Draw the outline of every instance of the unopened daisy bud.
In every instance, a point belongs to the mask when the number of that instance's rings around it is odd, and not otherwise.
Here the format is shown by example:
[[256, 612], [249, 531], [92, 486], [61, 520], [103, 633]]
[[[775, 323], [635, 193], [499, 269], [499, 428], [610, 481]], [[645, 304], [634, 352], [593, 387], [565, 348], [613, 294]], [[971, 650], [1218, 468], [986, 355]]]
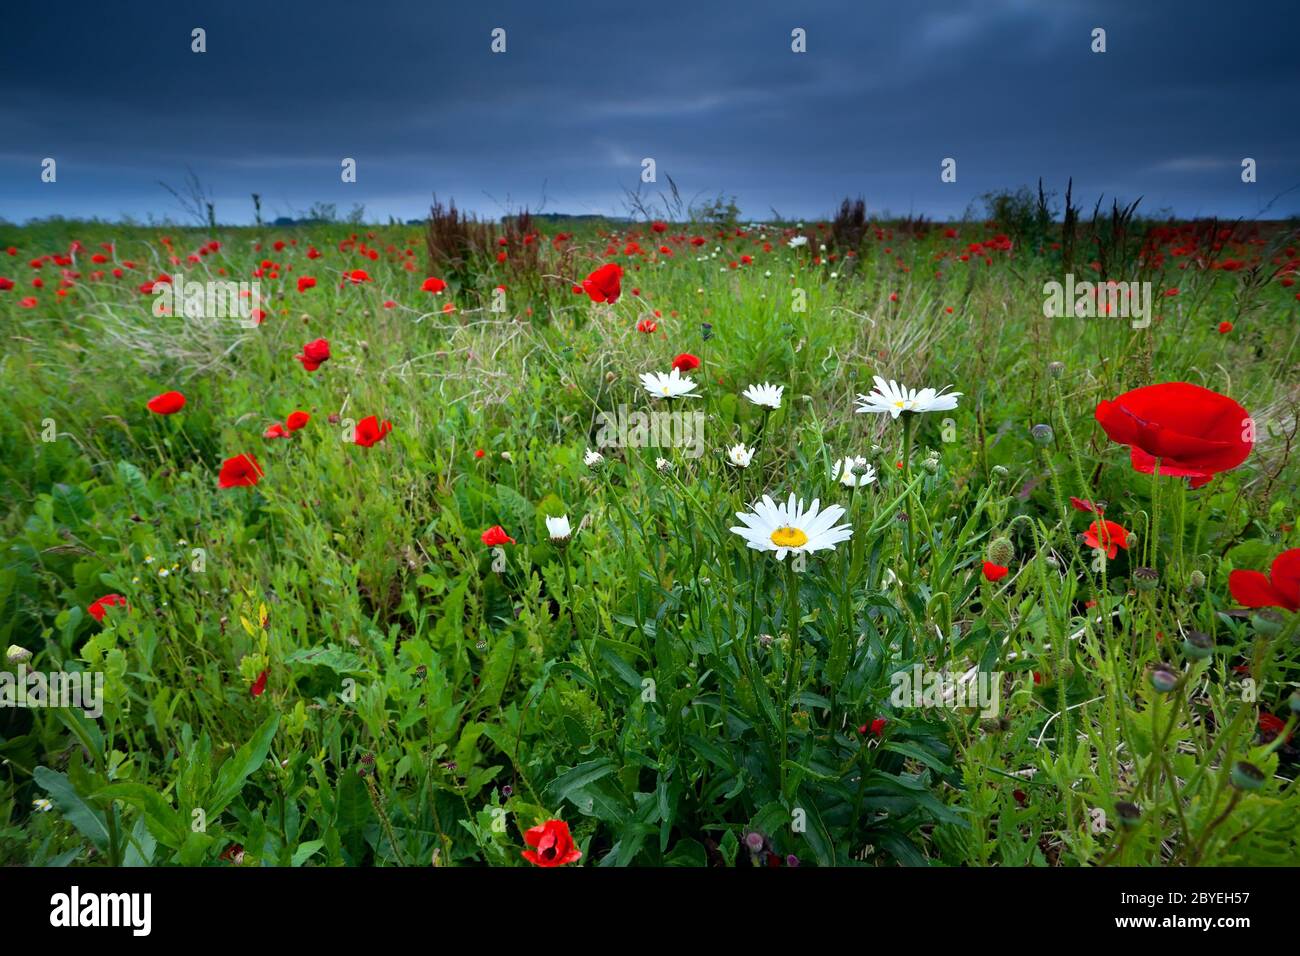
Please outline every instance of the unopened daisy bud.
[[1153, 590], [1158, 586], [1159, 580], [1159, 574], [1155, 569], [1144, 567], [1140, 567], [1133, 570], [1132, 577], [1135, 588], [1139, 591], [1143, 591], [1148, 592]]
[[1182, 645], [1184, 653], [1189, 657], [1197, 660], [1201, 660], [1210, 657], [1213, 653], [1215, 644], [1212, 637], [1205, 632], [1194, 630], [1190, 630], [1185, 637]]
[[501, 459], [507, 462], [512, 462], [513, 460], [511, 453], [508, 451], [502, 451], [500, 454]]
[[1263, 771], [1254, 765], [1244, 761], [1239, 761], [1234, 764], [1230, 773], [1230, 780], [1233, 786], [1244, 791], [1258, 791], [1265, 785], [1267, 778]]
[[987, 551], [988, 560], [995, 564], [1002, 566], [1010, 566], [1015, 559], [1016, 555], [1015, 547], [1009, 538], [1001, 536], [991, 542]]
[[1031, 436], [1034, 442], [1040, 446], [1046, 446], [1051, 444], [1054, 439], [1054, 433], [1050, 425], [1044, 424], [1036, 424], [1030, 429]]
[[567, 515], [562, 515], [558, 517], [545, 516], [545, 523], [551, 542], [558, 544], [567, 544], [572, 535], [572, 529]]
[[1148, 677], [1151, 684], [1158, 693], [1168, 693], [1174, 690], [1179, 682], [1180, 676], [1178, 671], [1166, 664], [1158, 664], [1150, 670]]
[[998, 480], [1003, 480], [1009, 477], [1009, 471], [1005, 466], [999, 465], [994, 465], [990, 470], [993, 477]]
[[1193, 569], [1188, 576], [1188, 584], [1192, 589], [1199, 590], [1205, 587], [1206, 582], [1206, 578], [1203, 572], [1198, 569]]
[[1137, 805], [1131, 802], [1122, 801], [1116, 803], [1115, 808], [1116, 815], [1121, 825], [1127, 828], [1133, 828], [1140, 824], [1141, 820], [1141, 810]]
[[32, 656], [31, 651], [25, 648], [15, 644], [8, 647], [6, 653], [6, 661], [11, 665], [17, 665], [30, 660]]
[[598, 470], [605, 462], [604, 456], [600, 452], [589, 449], [587, 449], [584, 456], [584, 464], [592, 470]]

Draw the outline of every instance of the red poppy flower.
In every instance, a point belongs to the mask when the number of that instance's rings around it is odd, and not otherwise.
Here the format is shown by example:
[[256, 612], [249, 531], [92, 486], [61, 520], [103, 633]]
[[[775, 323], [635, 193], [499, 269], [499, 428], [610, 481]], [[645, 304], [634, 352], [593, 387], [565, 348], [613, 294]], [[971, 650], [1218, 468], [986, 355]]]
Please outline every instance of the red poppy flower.
[[1073, 508], [1079, 511], [1094, 513], [1099, 515], [1103, 515], [1103, 510], [1091, 500], [1070, 496], [1070, 502]]
[[240, 454], [227, 459], [222, 464], [219, 475], [219, 487], [226, 488], [255, 486], [264, 473], [254, 456], [250, 454]]
[[15, 284], [13, 280], [5, 277], [0, 277], [0, 291], [5, 291], [12, 290]]
[[357, 269], [344, 273], [344, 280], [353, 284], [360, 284], [372, 281], [371, 278], [365, 270]]
[[304, 345], [302, 354], [296, 357], [308, 372], [314, 372], [326, 361], [331, 357], [329, 342], [322, 338]]
[[165, 415], [171, 415], [181, 410], [187, 402], [184, 395], [177, 391], [169, 391], [151, 398], [146, 404], [148, 409], [156, 414]]
[[1132, 468], [1143, 473], [1152, 474], [1158, 459], [1160, 474], [1192, 478], [1191, 487], [1198, 487], [1208, 482], [1215, 474], [1235, 468], [1250, 455], [1252, 444], [1246, 437], [1249, 433], [1249, 413], [1231, 398], [1190, 383], [1174, 382], [1141, 387], [1123, 394], [1111, 401], [1102, 400], [1097, 407], [1095, 417], [1112, 440], [1130, 447]]
[[32, 309], [36, 307], [39, 301], [34, 297], [25, 297], [19, 301], [19, 306], [26, 309]]
[[269, 673], [264, 669], [258, 676], [251, 686], [250, 691], [251, 696], [255, 698], [261, 696], [265, 690]]
[[[1271, 742], [1285, 729], [1286, 721], [1276, 715], [1264, 712], [1259, 715], [1258, 724], [1262, 739], [1266, 742]], [[1291, 738], [1289, 734], [1284, 742], [1289, 742]]]
[[1233, 570], [1229, 576], [1229, 588], [1234, 598], [1244, 606], [1255, 608], [1273, 607], [1300, 612], [1300, 547], [1282, 552], [1274, 559], [1268, 575], [1252, 570]]
[[654, 320], [648, 319], [642, 319], [637, 325], [637, 331], [646, 334], [651, 334], [657, 331], [657, 324]]
[[434, 277], [428, 277], [423, 283], [421, 287], [422, 291], [436, 294], [446, 290], [447, 284], [444, 280]]
[[491, 547], [503, 545], [508, 542], [512, 544], [516, 543], [515, 539], [509, 536], [500, 525], [496, 525], [483, 532], [481, 539], [484, 545]]
[[286, 419], [286, 426], [289, 432], [295, 431], [305, 426], [310, 419], [309, 414], [304, 411], [294, 411]]
[[303, 293], [308, 289], [315, 287], [318, 281], [313, 277], [307, 276], [300, 276], [297, 281], [297, 289], [299, 293]]
[[119, 606], [130, 609], [126, 599], [120, 594], [112, 593], [98, 599], [88, 606], [87, 611], [97, 622], [103, 622], [107, 609], [114, 606]]
[[621, 279], [623, 271], [621, 266], [616, 263], [609, 263], [594, 270], [582, 283], [583, 290], [587, 293], [591, 300], [598, 303], [608, 302], [612, 303], [617, 301], [621, 294]]
[[858, 732], [864, 736], [869, 732], [878, 737], [882, 737], [885, 728], [888, 722], [886, 718], [880, 717], [874, 719], [868, 724], [864, 724], [858, 727]]
[[1227, 334], [1233, 331], [1234, 327], [1233, 323], [1229, 321], [1223, 321], [1218, 326], [1218, 332], [1221, 334]]
[[386, 420], [381, 423], [376, 416], [371, 415], [357, 422], [354, 432], [354, 440], [356, 444], [365, 447], [371, 447], [383, 439], [392, 429], [391, 422]]
[[541, 825], [531, 828], [524, 833], [524, 842], [533, 849], [523, 851], [522, 856], [530, 862], [541, 867], [558, 867], [577, 861], [583, 855], [575, 846], [567, 824], [560, 820], [549, 820]]
[[289, 433], [281, 423], [274, 423], [267, 428], [263, 433], [263, 437], [267, 439], [285, 439], [289, 437]]
[[476, 459], [482, 459], [485, 455], [485, 450], [480, 448], [475, 451], [474, 455]]
[[699, 367], [701, 363], [699, 358], [692, 354], [688, 353], [681, 353], [674, 358], [670, 366], [677, 369], [683, 373], [693, 370]]
[[1108, 560], [1116, 557], [1118, 548], [1128, 549], [1128, 531], [1113, 521], [1101, 519], [1093, 522], [1083, 536], [1085, 544], [1094, 549], [1105, 550]]
[[1007, 576], [1009, 572], [1009, 568], [989, 561], [983, 561], [983, 575], [985, 579], [991, 582], [996, 582], [1001, 580]]

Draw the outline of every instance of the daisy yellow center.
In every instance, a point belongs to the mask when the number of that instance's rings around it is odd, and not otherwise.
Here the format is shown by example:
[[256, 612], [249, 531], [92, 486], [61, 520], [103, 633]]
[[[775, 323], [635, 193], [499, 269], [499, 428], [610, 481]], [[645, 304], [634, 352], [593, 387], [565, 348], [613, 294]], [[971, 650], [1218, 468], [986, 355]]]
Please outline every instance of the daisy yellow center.
[[807, 543], [808, 537], [806, 533], [797, 528], [787, 526], [778, 528], [771, 533], [770, 540], [779, 548], [794, 548], [799, 547]]

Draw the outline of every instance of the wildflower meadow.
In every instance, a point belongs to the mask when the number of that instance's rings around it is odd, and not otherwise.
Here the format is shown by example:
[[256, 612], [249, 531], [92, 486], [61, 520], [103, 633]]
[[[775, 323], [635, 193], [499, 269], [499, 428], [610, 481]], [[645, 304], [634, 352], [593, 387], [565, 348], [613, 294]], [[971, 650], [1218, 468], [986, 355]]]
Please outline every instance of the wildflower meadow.
[[[1099, 215], [1091, 221], [862, 221], [850, 205], [822, 222], [618, 221], [559, 228], [525, 214], [475, 223], [438, 206], [425, 226], [171, 229], [62, 223], [0, 229], [3, 421], [3, 684], [0, 856], [9, 863], [123, 866], [1183, 866], [1285, 863], [1296, 859], [1300, 540], [1296, 532], [1296, 233], [1283, 223], [1152, 222]], [[1149, 283], [1150, 314], [1130, 314], [1111, 275]], [[1049, 284], [1069, 273], [1076, 298], [1053, 317]], [[236, 284], [226, 315], [207, 308], [228, 282]]]

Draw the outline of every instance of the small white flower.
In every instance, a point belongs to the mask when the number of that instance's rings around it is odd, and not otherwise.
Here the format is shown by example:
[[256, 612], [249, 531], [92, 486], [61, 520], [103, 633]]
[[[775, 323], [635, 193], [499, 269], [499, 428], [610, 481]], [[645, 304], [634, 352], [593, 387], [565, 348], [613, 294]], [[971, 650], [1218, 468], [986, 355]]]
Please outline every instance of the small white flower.
[[738, 468], [747, 468], [750, 464], [756, 449], [747, 448], [744, 443], [740, 443], [727, 449], [727, 455], [729, 463]]
[[696, 383], [688, 376], [683, 376], [678, 368], [673, 367], [668, 374], [660, 373], [642, 373], [640, 377], [643, 386], [648, 393], [656, 398], [697, 397], [691, 394], [696, 387]]
[[513, 461], [511, 453], [508, 451], [502, 451], [500, 454], [501, 459], [507, 462], [511, 462]]
[[545, 522], [549, 537], [554, 542], [566, 541], [572, 536], [572, 529], [567, 514], [557, 517], [545, 516]]
[[780, 408], [783, 391], [783, 386], [775, 386], [765, 382], [761, 385], [752, 385], [743, 391], [742, 395], [755, 405], [775, 410]]
[[662, 474], [667, 474], [673, 470], [673, 463], [669, 460], [662, 457], [656, 458], [655, 466], [658, 472]]
[[751, 549], [774, 553], [778, 561], [782, 561], [787, 553], [811, 553], [822, 550], [834, 550], [836, 544], [850, 539], [853, 528], [849, 525], [835, 525], [845, 512], [843, 507], [835, 504], [819, 511], [820, 502], [815, 498], [805, 512], [804, 503], [792, 493], [786, 503], [778, 505], [766, 494], [751, 513], [738, 512], [737, 516], [744, 525], [729, 529], [744, 538]]
[[144, 559], [146, 564], [152, 564], [155, 560], [152, 555], [147, 555]]
[[38, 812], [48, 812], [52, 810], [53, 806], [50, 800], [45, 798], [35, 798], [32, 802], [33, 809]]
[[170, 575], [170, 571], [168, 568], [160, 568], [157, 573], [160, 578], [164, 578]]
[[875, 384], [873, 391], [866, 395], [859, 394], [857, 413], [888, 413], [896, 420], [902, 412], [920, 413], [956, 409], [957, 399], [962, 393], [945, 393], [946, 389], [938, 391], [929, 387], [918, 390], [910, 389], [892, 380], [888, 381], [879, 376], [872, 376]]
[[873, 467], [865, 457], [857, 456], [835, 461], [831, 470], [831, 480], [837, 480], [846, 487], [862, 487], [870, 484], [876, 480], [877, 476]]
[[787, 244], [789, 248], [798, 248], [807, 245], [808, 241], [808, 237], [801, 235], [797, 235], [789, 240]]
[[605, 460], [603, 455], [600, 452], [587, 448], [584, 457], [584, 464], [592, 469], [597, 469], [603, 465]]

